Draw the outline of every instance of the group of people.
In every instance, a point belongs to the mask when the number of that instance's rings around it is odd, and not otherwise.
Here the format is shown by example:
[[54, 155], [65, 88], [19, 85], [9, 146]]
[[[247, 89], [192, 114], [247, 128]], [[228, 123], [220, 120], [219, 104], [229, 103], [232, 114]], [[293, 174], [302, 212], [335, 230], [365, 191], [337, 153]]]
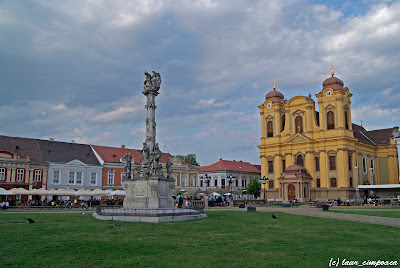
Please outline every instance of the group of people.
[[8, 209], [8, 208], [10, 205], [8, 201], [4, 201], [0, 203], [0, 210], [4, 210]]
[[181, 194], [180, 192], [176, 198], [175, 207], [178, 208], [182, 208], [184, 204], [185, 209], [186, 208], [192, 208], [192, 203], [189, 199], [185, 198], [184, 198]]

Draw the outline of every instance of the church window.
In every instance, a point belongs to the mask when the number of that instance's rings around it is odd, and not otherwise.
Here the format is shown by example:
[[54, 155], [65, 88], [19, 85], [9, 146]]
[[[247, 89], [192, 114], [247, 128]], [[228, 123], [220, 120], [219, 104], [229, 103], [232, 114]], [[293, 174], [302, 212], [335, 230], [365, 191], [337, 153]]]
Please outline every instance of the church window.
[[281, 131], [284, 131], [285, 127], [285, 114], [284, 116], [283, 114], [282, 119]]
[[274, 161], [270, 160], [268, 162], [268, 173], [273, 173], [273, 162]]
[[333, 129], [335, 128], [334, 123], [334, 113], [331, 111], [330, 110], [327, 114], [327, 129], [330, 130], [328, 129]]
[[337, 183], [336, 178], [330, 178], [330, 187], [337, 187]]
[[375, 159], [371, 158], [370, 161], [370, 168], [372, 169], [372, 173], [374, 173], [374, 164], [373, 160]]
[[367, 161], [366, 156], [362, 156], [362, 166], [363, 174], [366, 174], [367, 172]]
[[320, 171], [320, 161], [319, 157], [315, 157], [315, 171]]
[[286, 166], [286, 162], [284, 158], [282, 161], [282, 172], [285, 172]]
[[316, 180], [316, 187], [319, 188], [320, 188], [320, 180], [318, 177]]
[[304, 166], [304, 163], [302, 155], [298, 155], [296, 159], [296, 164], [302, 166]]
[[351, 172], [352, 168], [352, 156], [350, 152], [348, 155], [348, 163], [349, 169]]
[[297, 116], [295, 119], [295, 131], [296, 133], [299, 132], [303, 133], [303, 120], [301, 116]]
[[336, 156], [329, 156], [329, 170], [336, 170]]
[[344, 112], [345, 120], [345, 128], [348, 129], [349, 129], [348, 118], [348, 112], [346, 111]]
[[269, 180], [268, 184], [269, 182], [269, 187], [267, 188], [272, 189], [274, 188], [274, 180]]
[[267, 126], [267, 137], [273, 137], [273, 123], [272, 121], [268, 121]]
[[353, 180], [350, 176], [349, 181], [349, 187], [353, 187]]

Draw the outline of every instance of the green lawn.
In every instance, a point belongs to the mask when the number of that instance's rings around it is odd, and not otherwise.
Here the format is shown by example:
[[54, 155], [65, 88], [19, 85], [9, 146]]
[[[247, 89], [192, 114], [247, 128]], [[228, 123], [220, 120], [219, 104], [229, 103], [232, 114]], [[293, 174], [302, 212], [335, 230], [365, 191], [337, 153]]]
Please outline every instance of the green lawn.
[[[95, 220], [90, 214], [72, 213], [0, 213], [0, 267], [120, 267], [124, 266], [161, 267], [327, 267], [331, 258], [344, 258], [352, 260], [399, 260], [398, 242], [400, 235], [400, 228], [277, 213], [278, 219], [271, 219], [271, 213], [250, 212], [214, 211], [207, 213], [209, 218], [196, 221], [160, 224], [132, 223], [121, 223], [120, 227], [107, 228], [107, 225], [115, 222]], [[25, 221], [28, 216], [35, 220], [37, 224], [16, 224]]]
[[352, 211], [334, 210], [330, 210], [330, 212], [340, 213], [353, 214], [365, 215], [372, 216], [386, 217], [395, 218], [400, 218], [400, 211], [393, 210], [391, 211]]

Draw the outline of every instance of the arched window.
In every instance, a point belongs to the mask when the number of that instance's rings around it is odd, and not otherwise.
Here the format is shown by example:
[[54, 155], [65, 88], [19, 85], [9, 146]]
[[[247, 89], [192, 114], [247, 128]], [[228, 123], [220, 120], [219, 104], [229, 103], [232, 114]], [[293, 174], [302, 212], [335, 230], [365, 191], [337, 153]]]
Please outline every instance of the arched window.
[[282, 125], [281, 130], [282, 132], [285, 128], [285, 115], [283, 115], [282, 118]]
[[304, 163], [302, 155], [298, 155], [296, 159], [296, 164], [302, 166], [304, 166]]
[[273, 137], [273, 123], [272, 121], [268, 121], [267, 126], [267, 137]]
[[345, 128], [348, 129], [349, 129], [348, 118], [348, 112], [346, 111], [344, 112], [345, 120]]
[[303, 133], [303, 121], [301, 116], [297, 116], [295, 119], [295, 131], [296, 133], [299, 132]]
[[327, 114], [327, 129], [330, 130], [328, 129], [333, 129], [335, 128], [334, 123], [334, 113], [331, 111], [330, 110]]

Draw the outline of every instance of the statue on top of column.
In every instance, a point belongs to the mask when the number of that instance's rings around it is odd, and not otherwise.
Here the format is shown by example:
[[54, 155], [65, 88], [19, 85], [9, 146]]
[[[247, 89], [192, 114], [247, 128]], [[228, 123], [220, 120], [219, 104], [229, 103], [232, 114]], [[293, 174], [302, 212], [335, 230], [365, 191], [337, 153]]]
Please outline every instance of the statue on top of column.
[[160, 74], [153, 71], [153, 75], [151, 75], [147, 72], [144, 73], [146, 77], [146, 78], [144, 82], [144, 89], [143, 94], [154, 93], [158, 93], [161, 83], [161, 78]]

